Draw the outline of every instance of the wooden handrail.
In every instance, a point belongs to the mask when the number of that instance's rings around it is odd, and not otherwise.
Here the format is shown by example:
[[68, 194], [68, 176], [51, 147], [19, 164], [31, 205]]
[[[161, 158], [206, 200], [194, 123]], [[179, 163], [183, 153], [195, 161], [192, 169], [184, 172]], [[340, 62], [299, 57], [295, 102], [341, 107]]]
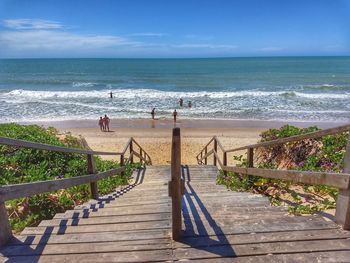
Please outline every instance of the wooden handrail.
[[[129, 163], [133, 163], [133, 155], [139, 157], [141, 163], [148, 164], [152, 164], [150, 156], [146, 152], [132, 137], [128, 141], [123, 152], [106, 152], [56, 146], [45, 144], [9, 138], [4, 137], [0, 137], [0, 144], [5, 145], [43, 150], [67, 153], [87, 154], [88, 175], [71, 177], [62, 179], [26, 183], [13, 185], [6, 185], [0, 186], [0, 246], [6, 243], [11, 238], [12, 234], [5, 205], [5, 201], [17, 198], [26, 197], [46, 192], [57, 191], [55, 190], [64, 189], [74, 186], [90, 183], [91, 191], [91, 195], [93, 199], [98, 199], [97, 181], [107, 177], [119, 174], [123, 176], [126, 169], [125, 165]], [[97, 172], [93, 155], [120, 155], [120, 167], [103, 172]], [[124, 162], [125, 155], [128, 148], [130, 149], [130, 154], [126, 162]], [[133, 150], [133, 143], [139, 148], [140, 154]]]
[[[270, 169], [254, 168], [254, 148], [264, 147], [277, 145], [285, 143], [309, 139], [319, 138], [325, 136], [350, 131], [350, 124], [341, 126], [305, 134], [283, 138], [265, 142], [249, 145], [228, 150], [225, 150], [216, 136], [215, 135], [196, 157], [199, 164], [203, 164], [203, 158], [206, 165], [208, 156], [214, 155], [214, 166], [218, 162], [221, 169], [225, 175], [229, 172], [233, 172], [245, 175], [253, 175], [268, 178], [292, 181], [296, 183], [300, 183], [318, 185], [326, 185], [340, 189], [337, 200], [336, 217], [336, 221], [341, 224], [342, 224], [344, 229], [350, 230], [350, 133], [346, 149], [344, 164], [344, 169], [342, 173], [318, 172], [309, 171], [289, 170]], [[247, 150], [247, 167], [227, 166], [227, 154], [231, 152], [239, 151], [241, 150]], [[221, 161], [217, 152], [217, 144], [223, 152], [223, 164]], [[214, 148], [208, 152], [207, 146], [214, 140]]]
[[301, 183], [315, 185], [325, 185], [341, 189], [348, 189], [350, 186], [350, 174], [346, 173], [338, 173], [320, 172], [316, 172], [293, 170], [281, 170], [273, 169], [255, 168], [251, 168], [228, 166], [223, 166], [222, 170], [230, 172], [234, 172], [245, 175], [253, 175], [262, 177], [266, 178], [277, 179], [295, 182], [296, 183]]
[[151, 159], [147, 152], [135, 141], [135, 139], [131, 137], [126, 144], [123, 151], [121, 152], [109, 152], [99, 151], [87, 150], [75, 148], [71, 148], [60, 146], [56, 146], [52, 145], [33, 142], [23, 140], [15, 139], [4, 137], [0, 137], [0, 145], [4, 145], [20, 147], [35, 149], [40, 150], [44, 150], [57, 152], [70, 153], [84, 154], [89, 155], [125, 155], [126, 151], [130, 147], [131, 143], [135, 143], [139, 148], [141, 150], [142, 150], [149, 159], [148, 161], [144, 158], [141, 159], [145, 161], [151, 163]]
[[203, 159], [207, 158], [212, 154], [214, 153], [214, 149], [211, 150], [204, 155], [203, 155], [201, 159], [203, 160]]
[[274, 140], [259, 143], [245, 146], [232, 149], [226, 150], [226, 152], [231, 152], [243, 150], [250, 148], [255, 148], [271, 146], [282, 144], [289, 142], [298, 141], [308, 139], [312, 139], [319, 138], [324, 136], [331, 135], [343, 132], [346, 132], [350, 130], [350, 124], [346, 125], [333, 128], [321, 130], [319, 131], [308, 133], [300, 135], [292, 136]]
[[121, 154], [124, 155], [125, 155], [125, 154], [127, 150], [130, 146], [131, 142], [132, 144], [133, 138], [132, 137], [130, 138], [129, 139], [124, 148], [124, 149]]
[[4, 185], [0, 187], [0, 202], [2, 202], [18, 198], [27, 197], [38, 194], [48, 192], [64, 189], [79, 185], [95, 182], [104, 178], [112, 176], [120, 173], [125, 170], [125, 167], [118, 167], [120, 168], [113, 169], [103, 172], [98, 173], [61, 179], [54, 180], [40, 181], [20, 184], [10, 185]]
[[213, 136], [209, 141], [203, 148], [199, 154], [197, 156], [197, 160], [199, 156], [210, 144], [210, 143], [216, 139], [216, 136]]
[[222, 152], [226, 152], [226, 151], [217, 137], [215, 135], [215, 139], [217, 143], [217, 144], [220, 148], [222, 151]]
[[121, 155], [121, 153], [115, 152], [109, 152], [97, 151], [87, 150], [75, 148], [71, 148], [46, 144], [39, 143], [22, 140], [9, 138], [5, 137], [0, 137], [0, 145], [5, 145], [21, 147], [36, 149], [41, 150], [45, 150], [58, 152], [71, 153], [85, 154], [98, 155]]
[[[133, 143], [134, 143], [138, 146], [139, 150], [145, 154], [145, 156], [149, 158], [149, 162], [151, 163], [151, 159], [149, 154], [138, 144], [140, 143], [136, 143], [138, 142], [132, 137], [132, 139]], [[146, 161], [144, 162], [147, 162], [147, 159], [146, 158], [142, 158]], [[135, 150], [134, 153], [136, 153]], [[138, 157], [141, 159], [139, 156]]]
[[181, 236], [182, 232], [182, 209], [181, 211], [182, 196], [184, 193], [184, 182], [181, 178], [181, 145], [180, 128], [174, 128], [172, 135], [171, 160], [171, 180], [168, 184], [169, 194], [172, 200], [172, 236], [173, 240], [179, 240]]

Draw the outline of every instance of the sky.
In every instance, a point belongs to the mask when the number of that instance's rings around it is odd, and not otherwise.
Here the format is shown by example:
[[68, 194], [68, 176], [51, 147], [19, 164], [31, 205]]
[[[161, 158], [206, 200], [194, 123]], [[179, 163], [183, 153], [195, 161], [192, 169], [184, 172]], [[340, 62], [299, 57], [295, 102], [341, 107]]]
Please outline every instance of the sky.
[[0, 58], [73, 58], [77, 57], [156, 58], [204, 57], [279, 56], [333, 56], [350, 55], [350, 0], [146, 0], [0, 0]]

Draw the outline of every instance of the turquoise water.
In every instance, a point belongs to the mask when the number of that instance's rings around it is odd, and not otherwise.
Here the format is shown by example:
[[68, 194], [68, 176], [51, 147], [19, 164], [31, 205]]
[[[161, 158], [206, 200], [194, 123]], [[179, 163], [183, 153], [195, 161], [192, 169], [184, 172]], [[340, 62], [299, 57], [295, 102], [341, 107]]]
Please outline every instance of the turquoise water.
[[[203, 118], [238, 119], [336, 121], [350, 121], [350, 57], [276, 57], [272, 58], [229, 58], [207, 59], [28, 59], [0, 60], [0, 121], [61, 120], [76, 118], [81, 119], [94, 119], [103, 114], [107, 114], [114, 118], [149, 118], [152, 107], [156, 107], [157, 118], [170, 118], [174, 107], [178, 109], [180, 118]], [[181, 96], [185, 102], [192, 101], [193, 108], [181, 107], [176, 103]], [[114, 94], [114, 98], [110, 99], [108, 94], [111, 90]]]

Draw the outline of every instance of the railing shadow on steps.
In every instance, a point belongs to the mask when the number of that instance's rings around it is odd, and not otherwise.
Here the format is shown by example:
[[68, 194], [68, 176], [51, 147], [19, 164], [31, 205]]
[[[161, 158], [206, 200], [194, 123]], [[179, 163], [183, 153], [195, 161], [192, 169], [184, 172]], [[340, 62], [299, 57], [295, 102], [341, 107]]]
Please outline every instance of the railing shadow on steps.
[[[181, 166], [181, 145], [180, 128], [174, 128], [173, 131], [171, 155], [171, 180], [169, 183], [169, 194], [172, 199], [172, 237], [175, 241], [186, 244], [197, 249], [202, 250], [222, 256], [235, 256], [236, 254], [231, 245], [230, 246], [225, 234], [209, 212], [191, 184], [191, 174], [188, 166]], [[213, 231], [215, 235], [210, 235], [200, 214], [203, 214], [205, 219], [209, 226]], [[185, 229], [182, 229], [182, 219], [184, 219]], [[198, 233], [195, 232], [193, 223], [195, 223]], [[190, 217], [190, 212], [193, 216], [193, 222]], [[200, 240], [200, 244], [198, 246], [198, 240]], [[199, 209], [196, 208], [196, 204]]]
[[[224, 257], [235, 257], [236, 253], [227, 238], [224, 232], [209, 212], [191, 184], [191, 178], [189, 166], [182, 166], [182, 177], [184, 178], [186, 187], [182, 204], [182, 208], [185, 227], [184, 231], [182, 233], [182, 237], [179, 242], [186, 244], [197, 249], [202, 250]], [[215, 234], [211, 235], [208, 231], [200, 215], [201, 213], [204, 215], [204, 219]], [[196, 225], [197, 233], [195, 231], [194, 224]], [[192, 214], [193, 222], [192, 222], [190, 214]], [[196, 208], [196, 204], [199, 209]]]
[[[321, 172], [289, 170], [254, 168], [254, 149], [279, 145], [290, 142], [300, 141], [310, 139], [320, 138], [324, 136], [342, 133], [350, 131], [350, 124], [346, 125], [305, 134], [278, 139], [245, 146], [227, 150], [223, 147], [219, 139], [215, 136], [208, 142], [196, 157], [198, 165], [208, 165], [208, 157], [213, 156], [213, 165], [218, 166], [226, 176], [228, 172], [234, 172], [243, 175], [249, 175], [260, 176], [266, 178], [278, 179], [290, 181], [297, 183], [301, 183], [315, 185], [324, 185], [334, 187], [339, 189], [339, 194], [337, 199], [335, 221], [342, 226], [344, 230], [350, 230], [350, 132], [346, 148], [343, 172], [339, 173]], [[234, 152], [241, 151], [247, 150], [247, 167], [230, 166], [228, 163], [228, 154]], [[220, 157], [218, 147], [222, 155], [222, 160]]]
[[[107, 177], [118, 175], [123, 176], [126, 170], [126, 165], [134, 163], [134, 156], [137, 157], [142, 165], [152, 165], [151, 159], [147, 152], [131, 137], [122, 152], [105, 152], [63, 147], [20, 140], [3, 137], [0, 137], [0, 145], [20, 147], [59, 152], [82, 154], [87, 156], [88, 166], [87, 168], [89, 175], [79, 175], [74, 177], [61, 179], [35, 182], [11, 185], [4, 185], [0, 186], [0, 246], [4, 245], [10, 241], [15, 244], [22, 241], [17, 240], [13, 236], [5, 205], [5, 201], [23, 197], [27, 197], [41, 193], [50, 192], [75, 186], [90, 183], [91, 197], [99, 202], [105, 202], [108, 200], [99, 199], [97, 185], [97, 181]], [[120, 156], [120, 167], [102, 172], [97, 171], [93, 155], [111, 155]], [[114, 198], [132, 189], [129, 186], [116, 193]], [[140, 169], [137, 177], [142, 183], [144, 173], [144, 169]], [[134, 187], [139, 183], [138, 181], [130, 186]], [[137, 153], [134, 149], [135, 145], [139, 150]], [[30, 243], [27, 238], [23, 244]], [[33, 250], [33, 253], [38, 253], [38, 250]], [[46, 233], [49, 235], [52, 233]]]

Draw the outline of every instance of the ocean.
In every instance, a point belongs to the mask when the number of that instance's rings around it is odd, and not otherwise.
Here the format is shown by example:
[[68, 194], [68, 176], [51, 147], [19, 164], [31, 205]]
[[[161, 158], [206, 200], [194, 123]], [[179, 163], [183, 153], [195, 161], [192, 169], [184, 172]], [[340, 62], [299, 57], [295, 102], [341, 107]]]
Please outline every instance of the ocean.
[[[151, 108], [156, 107], [156, 118], [171, 118], [171, 114], [176, 107], [179, 118], [210, 119], [247, 119], [297, 121], [334, 121], [345, 122], [350, 121], [350, 57], [260, 57], [253, 58], [170, 59], [4, 59], [0, 60], [0, 122], [87, 119], [96, 119], [105, 114], [113, 118], [150, 118]], [[177, 105], [180, 98], [184, 100], [184, 108]], [[192, 102], [192, 108], [187, 107], [188, 101]], [[112, 90], [114, 98], [108, 98]]]

